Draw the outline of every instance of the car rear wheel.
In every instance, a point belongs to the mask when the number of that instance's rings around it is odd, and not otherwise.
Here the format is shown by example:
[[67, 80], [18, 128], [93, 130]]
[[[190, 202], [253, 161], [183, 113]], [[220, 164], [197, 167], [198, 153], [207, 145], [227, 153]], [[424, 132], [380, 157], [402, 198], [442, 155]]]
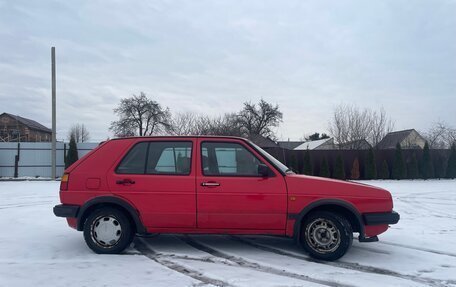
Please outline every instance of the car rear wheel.
[[116, 254], [120, 253], [129, 246], [133, 238], [132, 228], [130, 222], [124, 212], [114, 208], [105, 207], [107, 208], [101, 208], [96, 210], [89, 215], [84, 225], [84, 238], [88, 246], [95, 252], [101, 254]]
[[353, 240], [353, 233], [352, 228], [348, 220], [339, 214], [326, 211], [318, 211], [312, 213], [305, 218], [301, 230], [300, 242], [304, 249], [308, 252], [311, 257], [322, 260], [331, 261], [339, 259], [341, 257], [347, 252], [351, 245]]

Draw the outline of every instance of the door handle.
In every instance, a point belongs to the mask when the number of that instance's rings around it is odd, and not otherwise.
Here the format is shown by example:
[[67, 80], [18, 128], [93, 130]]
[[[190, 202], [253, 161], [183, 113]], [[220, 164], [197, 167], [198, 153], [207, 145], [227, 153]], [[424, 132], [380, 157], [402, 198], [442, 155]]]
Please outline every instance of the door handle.
[[123, 180], [118, 180], [117, 179], [116, 184], [124, 184], [122, 185], [131, 184], [135, 184], [135, 181], [130, 179], [121, 179]]
[[210, 187], [220, 186], [220, 183], [214, 182], [203, 182], [202, 181], [201, 186]]

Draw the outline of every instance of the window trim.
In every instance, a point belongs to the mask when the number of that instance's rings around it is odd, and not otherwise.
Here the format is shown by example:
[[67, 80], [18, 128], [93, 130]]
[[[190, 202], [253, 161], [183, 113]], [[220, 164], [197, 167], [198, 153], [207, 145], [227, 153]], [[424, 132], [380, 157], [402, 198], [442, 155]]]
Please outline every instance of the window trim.
[[[150, 140], [148, 141], [141, 141], [137, 142], [131, 147], [128, 150], [120, 160], [114, 170], [115, 175], [133, 175], [156, 176], [188, 176], [192, 174], [193, 164], [193, 155], [194, 145], [192, 140]], [[180, 174], [174, 173], [147, 173], [147, 168], [149, 156], [149, 152], [151, 143], [190, 143], [191, 152], [190, 153], [190, 168], [188, 173], [178, 173]], [[144, 168], [143, 173], [118, 173], [118, 169], [121, 164], [123, 160], [135, 147], [142, 143], [147, 143], [146, 155], [144, 164]]]
[[[228, 174], [208, 175], [204, 173], [203, 160], [203, 153], [202, 151], [204, 142], [205, 143], [220, 143], [225, 144], [223, 143], [235, 144], [239, 145], [242, 147], [254, 157], [262, 164], [263, 164], [267, 165], [269, 169], [271, 169], [269, 165], [265, 163], [263, 158], [256, 155], [248, 148], [247, 149], [247, 145], [242, 144], [242, 142], [234, 141], [220, 141], [204, 140], [200, 142], [200, 147], [199, 151], [200, 155], [200, 163], [202, 176], [207, 177], [236, 177], [257, 178], [262, 178], [262, 176], [260, 175], [234, 175], [236, 174], [230, 175]], [[274, 171], [273, 170], [273, 175], [267, 177], [275, 177], [276, 175]]]

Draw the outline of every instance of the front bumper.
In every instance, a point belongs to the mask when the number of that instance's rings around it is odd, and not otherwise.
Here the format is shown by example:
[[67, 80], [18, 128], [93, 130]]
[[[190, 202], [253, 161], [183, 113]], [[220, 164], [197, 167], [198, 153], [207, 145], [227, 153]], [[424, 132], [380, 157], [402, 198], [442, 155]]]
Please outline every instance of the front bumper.
[[78, 214], [79, 210], [80, 207], [76, 205], [69, 205], [62, 204], [54, 206], [53, 211], [55, 215], [55, 216], [59, 217], [72, 218], [76, 218]]
[[370, 225], [368, 226], [375, 225], [395, 224], [399, 221], [400, 217], [400, 216], [397, 212], [393, 211], [392, 212], [382, 213], [367, 213], [363, 214], [364, 225]]

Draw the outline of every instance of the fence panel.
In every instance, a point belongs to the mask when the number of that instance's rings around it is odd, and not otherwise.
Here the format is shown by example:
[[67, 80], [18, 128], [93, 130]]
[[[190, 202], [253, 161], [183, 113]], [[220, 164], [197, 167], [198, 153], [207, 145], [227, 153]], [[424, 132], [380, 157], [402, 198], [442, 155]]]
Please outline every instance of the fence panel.
[[[15, 157], [19, 155], [18, 168], [18, 177], [51, 177], [51, 143], [35, 142], [21, 142], [18, 149], [18, 143], [10, 143], [0, 143], [0, 177], [13, 177], [15, 169]], [[56, 145], [56, 174], [60, 175], [63, 173], [65, 165], [64, 160], [65, 153], [68, 149], [68, 143], [58, 142]], [[98, 145], [98, 143], [78, 143], [78, 156], [81, 157], [90, 151]]]

